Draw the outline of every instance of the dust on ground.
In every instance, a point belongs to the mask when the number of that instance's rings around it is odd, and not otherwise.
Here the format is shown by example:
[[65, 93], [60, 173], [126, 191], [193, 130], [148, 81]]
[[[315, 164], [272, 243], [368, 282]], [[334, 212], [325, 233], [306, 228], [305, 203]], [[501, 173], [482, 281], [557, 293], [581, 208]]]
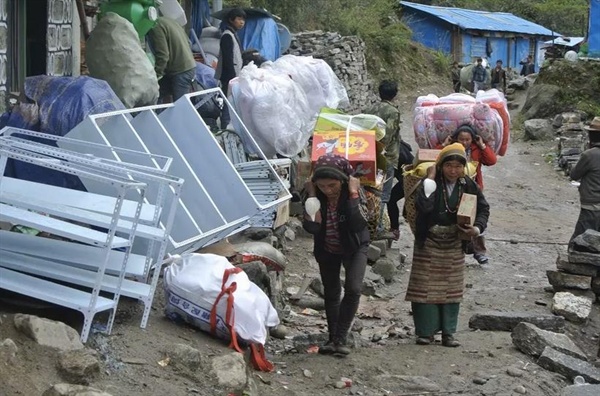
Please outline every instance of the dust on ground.
[[[342, 358], [295, 352], [291, 339], [268, 341], [267, 351], [276, 368], [273, 373], [252, 373], [261, 395], [363, 395], [406, 394], [393, 390], [399, 376], [425, 376], [447, 391], [469, 395], [512, 395], [516, 386], [523, 386], [529, 395], [556, 395], [566, 384], [564, 377], [542, 370], [532, 359], [514, 349], [509, 332], [471, 331], [467, 322], [474, 313], [492, 311], [519, 311], [550, 313], [552, 294], [543, 290], [547, 285], [546, 270], [554, 269], [558, 251], [565, 250], [579, 211], [577, 189], [547, 161], [547, 154], [554, 150], [554, 142], [525, 142], [517, 140], [512, 142], [507, 154], [494, 167], [484, 168], [485, 194], [491, 206], [491, 215], [487, 235], [490, 263], [484, 270], [471, 257], [467, 258], [466, 291], [460, 314], [457, 338], [463, 345], [458, 348], [445, 348], [440, 345], [418, 346], [414, 342], [410, 304], [404, 300], [410, 267], [413, 237], [407, 226], [402, 224], [402, 237], [387, 253], [400, 265], [400, 252], [408, 256], [396, 279], [378, 292], [380, 297], [362, 297], [360, 315], [364, 327], [362, 344], [348, 357]], [[209, 357], [227, 353], [226, 344], [192, 328], [171, 322], [163, 316], [163, 292], [159, 286], [148, 327], [142, 331], [139, 327], [143, 307], [131, 301], [120, 304], [117, 319], [111, 336], [93, 335], [90, 345], [101, 352], [104, 364], [101, 376], [90, 384], [115, 396], [156, 395], [225, 395], [225, 391], [212, 384], [207, 374], [158, 364], [165, 356], [164, 351], [175, 343], [189, 344]], [[19, 358], [15, 364], [0, 368], [0, 395], [38, 395], [60, 379], [56, 366], [57, 355], [54, 351], [35, 345], [14, 329], [11, 312], [4, 298], [1, 310], [0, 339], [12, 338], [19, 348]], [[316, 274], [318, 270], [310, 264], [312, 240], [300, 234], [287, 247], [286, 287], [299, 285], [304, 274]], [[590, 319], [585, 325], [568, 327], [568, 334], [591, 358], [596, 354], [600, 320], [599, 306], [594, 305]], [[299, 314], [286, 323], [292, 336], [326, 331], [325, 316], [307, 316]], [[428, 93], [444, 94], [445, 87], [402, 95], [398, 101], [403, 109], [404, 120], [402, 136], [414, 146], [410, 110], [418, 95]], [[28, 312], [63, 320], [77, 328], [81, 327], [80, 319], [71, 312], [41, 307]], [[391, 327], [399, 329], [397, 336], [371, 343], [371, 335]], [[337, 389], [333, 386], [342, 377], [351, 378], [352, 388]], [[506, 374], [509, 367], [524, 369], [524, 377], [516, 378]], [[488, 378], [484, 385], [473, 384], [474, 378]]]

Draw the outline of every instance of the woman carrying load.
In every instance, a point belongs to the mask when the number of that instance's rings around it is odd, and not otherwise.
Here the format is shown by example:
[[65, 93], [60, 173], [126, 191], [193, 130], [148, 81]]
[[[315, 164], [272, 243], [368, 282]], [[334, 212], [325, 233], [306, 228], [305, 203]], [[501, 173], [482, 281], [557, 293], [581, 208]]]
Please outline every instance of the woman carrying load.
[[[406, 300], [411, 302], [417, 340], [417, 344], [425, 345], [433, 342], [435, 333], [442, 331], [442, 346], [455, 347], [461, 345], [452, 337], [456, 331], [460, 303], [462, 299], [464, 287], [465, 256], [464, 251], [466, 243], [459, 238], [458, 232], [461, 231], [470, 237], [475, 237], [485, 230], [489, 215], [489, 206], [477, 184], [465, 175], [466, 153], [462, 144], [456, 143], [446, 146], [438, 155], [435, 166], [430, 167], [426, 177], [417, 189], [415, 201], [417, 212], [416, 228], [412, 267], [406, 296]], [[457, 213], [460, 200], [464, 193], [477, 195], [477, 207], [474, 225], [457, 224]]]

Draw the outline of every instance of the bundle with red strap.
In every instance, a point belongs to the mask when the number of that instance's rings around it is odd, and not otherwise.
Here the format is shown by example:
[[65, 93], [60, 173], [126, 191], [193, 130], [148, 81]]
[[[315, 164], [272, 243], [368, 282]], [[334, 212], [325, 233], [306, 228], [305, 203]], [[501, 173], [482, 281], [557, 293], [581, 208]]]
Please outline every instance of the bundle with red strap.
[[175, 259], [171, 265], [165, 269], [164, 282], [167, 301], [165, 312], [168, 317], [185, 321], [220, 338], [230, 340], [230, 347], [242, 353], [239, 341], [242, 340], [250, 345], [253, 366], [259, 371], [272, 371], [273, 365], [266, 359], [263, 346], [267, 336], [267, 328], [279, 324], [278, 316], [268, 297], [260, 288], [250, 281], [241, 268], [234, 267], [224, 257], [212, 254], [188, 254]]

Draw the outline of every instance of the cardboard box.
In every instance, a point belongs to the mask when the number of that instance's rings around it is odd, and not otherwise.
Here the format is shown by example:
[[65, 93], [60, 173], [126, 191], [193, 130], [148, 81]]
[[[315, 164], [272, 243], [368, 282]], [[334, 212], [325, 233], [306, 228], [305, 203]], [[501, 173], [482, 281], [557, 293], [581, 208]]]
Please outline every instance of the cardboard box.
[[353, 167], [355, 172], [355, 176], [360, 178], [362, 184], [375, 186], [377, 173], [376, 162], [376, 144], [375, 131], [371, 130], [361, 131], [350, 131], [348, 141], [346, 138], [346, 131], [336, 130], [338, 131], [315, 131], [313, 135], [312, 150], [311, 160], [313, 164], [320, 156], [328, 154], [336, 154], [347, 158]]
[[[473, 226], [477, 212], [477, 195], [472, 194], [464, 193], [459, 204], [457, 215], [457, 224], [460, 226], [468, 224]], [[471, 238], [461, 233], [459, 233], [460, 238], [469, 240]]]
[[421, 148], [417, 150], [417, 154], [415, 160], [416, 164], [422, 163], [425, 162], [435, 162], [441, 150], [435, 149], [421, 149]]

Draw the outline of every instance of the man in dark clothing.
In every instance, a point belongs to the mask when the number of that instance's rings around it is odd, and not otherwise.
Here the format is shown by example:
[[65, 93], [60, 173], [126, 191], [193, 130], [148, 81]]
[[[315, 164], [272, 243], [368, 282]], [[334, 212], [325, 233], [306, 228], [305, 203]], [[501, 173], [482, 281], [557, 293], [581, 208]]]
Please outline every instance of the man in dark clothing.
[[485, 88], [485, 83], [487, 76], [487, 72], [482, 64], [482, 58], [477, 58], [477, 64], [473, 68], [472, 75], [472, 79], [474, 86], [474, 93], [476, 93], [480, 90]]
[[460, 78], [460, 68], [458, 62], [454, 62], [451, 71], [452, 85], [453, 83], [454, 92], [456, 93], [460, 92], [461, 85]]
[[600, 117], [595, 117], [589, 127], [584, 128], [588, 131], [589, 137], [589, 149], [583, 152], [575, 167], [571, 170], [570, 177], [574, 180], [580, 180], [579, 190], [581, 207], [580, 214], [575, 227], [575, 230], [569, 242], [569, 248], [573, 250], [574, 244], [574, 239], [589, 229], [600, 232]]
[[526, 61], [522, 61], [518, 64], [524, 65], [523, 66], [521, 70], [520, 75], [525, 76], [536, 73], [535, 72], [535, 66], [533, 62], [533, 57], [529, 54]]
[[[225, 95], [229, 95], [229, 84], [230, 80], [238, 76], [243, 65], [242, 50], [243, 49], [237, 33], [245, 24], [246, 15], [242, 8], [233, 8], [227, 15], [226, 19], [227, 27], [223, 32], [220, 41], [220, 48], [217, 67], [215, 74], [215, 78], [220, 81], [222, 90]], [[229, 110], [228, 106], [224, 104], [221, 116], [221, 126], [224, 130], [229, 123], [230, 119]]]
[[495, 68], [491, 72], [491, 80], [492, 88], [494, 88], [503, 91], [501, 92], [506, 92], [506, 71], [502, 68], [503, 63], [502, 60], [497, 60]]
[[167, 97], [171, 96], [173, 101], [175, 101], [192, 90], [192, 85], [195, 78], [195, 71], [196, 65], [187, 36], [183, 28], [175, 20], [165, 17], [159, 17], [156, 26], [150, 30], [149, 35], [150, 42], [155, 56], [155, 71], [159, 80], [160, 92], [160, 99], [163, 103]]

